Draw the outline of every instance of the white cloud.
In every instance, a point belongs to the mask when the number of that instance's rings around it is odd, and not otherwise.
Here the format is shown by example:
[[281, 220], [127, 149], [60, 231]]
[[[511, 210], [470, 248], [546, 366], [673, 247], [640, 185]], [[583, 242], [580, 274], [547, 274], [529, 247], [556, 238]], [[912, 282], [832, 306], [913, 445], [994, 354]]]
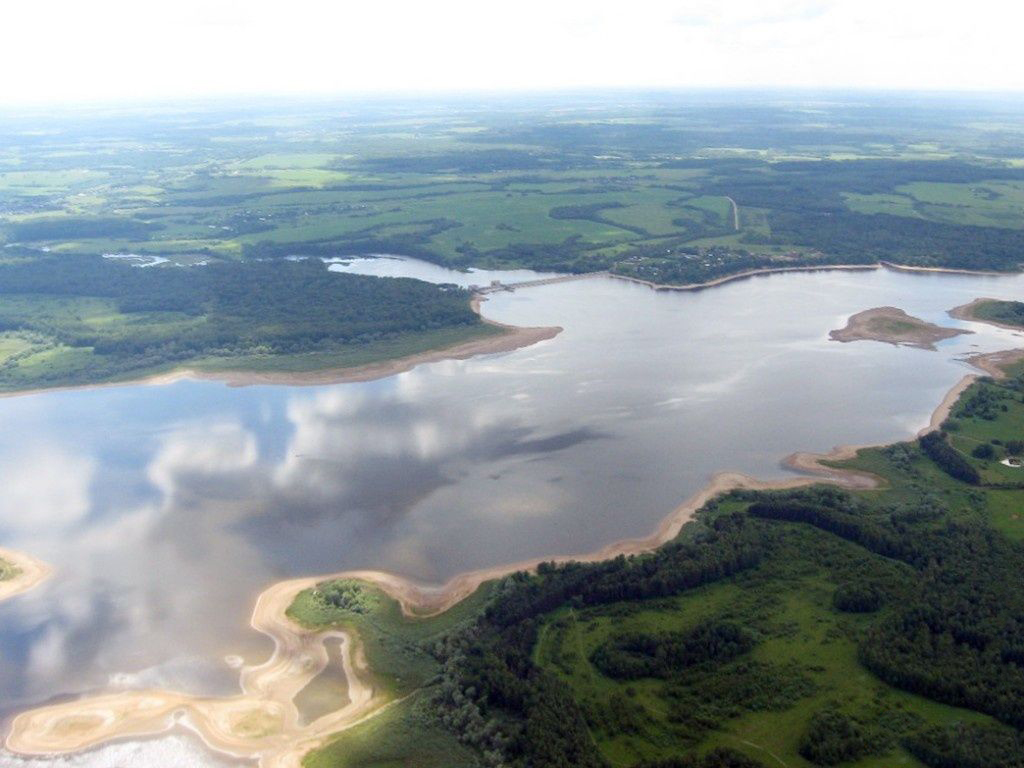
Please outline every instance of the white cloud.
[[0, 484], [0, 527], [19, 534], [37, 533], [46, 530], [47, 535], [61, 533], [85, 517], [90, 509], [90, 488], [96, 469], [96, 462], [90, 457], [71, 454], [61, 448], [40, 445], [26, 447], [3, 459], [4, 472]]
[[184, 97], [237, 93], [291, 94], [352, 92], [589, 87], [797, 86], [1024, 89], [1024, 68], [1017, 63], [1018, 32], [1024, 21], [1024, 8], [999, 0], [978, 0], [969, 4], [947, 0], [760, 0], [633, 0], [523, 0], [512, 5], [456, 0], [341, 3], [318, 0], [178, 0], [174, 3], [131, 0], [55, 0], [43, 3], [8, 3], [0, 13], [7, 34], [0, 50], [0, 103]]
[[160, 448], [147, 468], [147, 474], [152, 483], [169, 497], [173, 496], [180, 475], [187, 474], [216, 476], [253, 467], [258, 459], [258, 448], [254, 435], [239, 424], [226, 422], [222, 424], [185, 426], [169, 433], [162, 442]]

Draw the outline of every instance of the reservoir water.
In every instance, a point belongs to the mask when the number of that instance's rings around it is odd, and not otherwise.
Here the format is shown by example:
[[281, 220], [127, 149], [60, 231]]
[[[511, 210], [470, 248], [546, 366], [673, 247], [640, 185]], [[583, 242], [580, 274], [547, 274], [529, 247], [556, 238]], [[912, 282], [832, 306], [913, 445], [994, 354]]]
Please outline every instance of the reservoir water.
[[[261, 660], [271, 647], [247, 626], [254, 598], [267, 585], [283, 578], [357, 568], [385, 569], [432, 583], [465, 570], [547, 554], [586, 553], [617, 539], [644, 535], [718, 470], [736, 470], [769, 480], [788, 474], [779, 461], [790, 452], [904, 439], [924, 425], [945, 392], [968, 370], [963, 355], [1020, 345], [1017, 333], [949, 319], [945, 311], [979, 296], [1020, 298], [1024, 278], [881, 271], [782, 274], [752, 278], [695, 293], [660, 292], [611, 278], [595, 278], [491, 294], [483, 315], [506, 324], [563, 326], [556, 338], [516, 352], [431, 364], [378, 381], [311, 387], [232, 387], [199, 381], [53, 392], [0, 399], [0, 543], [53, 563], [56, 575], [33, 591], [0, 605], [0, 700], [4, 716], [51, 700], [97, 690], [157, 686], [211, 694], [237, 691], [237, 672], [226, 657]], [[934, 352], [864, 341], [842, 345], [827, 338], [851, 313], [881, 305], [894, 305], [926, 320], [977, 331], [942, 342]], [[347, 271], [412, 274], [435, 281], [481, 284], [535, 278], [535, 272], [457, 274], [419, 261], [348, 260]], [[0, 765], [122, 765], [126, 749], [197, 751], [193, 738], [176, 733], [146, 745], [118, 745], [55, 761], [23, 761], [0, 751]], [[182, 756], [165, 764], [195, 764]]]

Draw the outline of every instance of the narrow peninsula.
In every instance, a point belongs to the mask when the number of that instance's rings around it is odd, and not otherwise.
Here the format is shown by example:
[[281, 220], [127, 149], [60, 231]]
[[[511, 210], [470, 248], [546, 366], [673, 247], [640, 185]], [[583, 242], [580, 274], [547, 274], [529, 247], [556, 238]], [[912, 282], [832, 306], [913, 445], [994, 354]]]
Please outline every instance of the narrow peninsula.
[[1024, 302], [1000, 300], [991, 298], [978, 298], [966, 304], [956, 307], [948, 312], [950, 316], [957, 319], [986, 323], [1001, 328], [1012, 330], [1024, 330]]

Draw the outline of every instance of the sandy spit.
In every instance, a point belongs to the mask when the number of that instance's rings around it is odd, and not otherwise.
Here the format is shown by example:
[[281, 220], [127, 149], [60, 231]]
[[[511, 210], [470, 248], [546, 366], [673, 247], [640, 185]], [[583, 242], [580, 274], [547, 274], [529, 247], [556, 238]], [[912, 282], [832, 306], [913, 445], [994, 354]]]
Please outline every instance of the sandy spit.
[[[166, 732], [180, 724], [196, 732], [211, 749], [235, 757], [256, 758], [262, 768], [300, 768], [303, 755], [332, 735], [383, 709], [390, 701], [368, 681], [368, 667], [357, 637], [341, 631], [315, 632], [298, 627], [286, 617], [285, 611], [299, 591], [315, 583], [313, 579], [301, 579], [275, 584], [259, 597], [252, 618], [252, 627], [274, 639], [275, 649], [265, 663], [243, 667], [240, 676], [242, 693], [230, 697], [206, 698], [160, 689], [109, 692], [24, 712], [15, 718], [5, 744], [10, 751], [25, 755], [56, 755], [84, 750], [112, 740], [153, 736]], [[294, 699], [306, 684], [324, 669], [329, 658], [323, 641], [333, 637], [340, 638], [343, 669], [348, 681], [350, 703], [302, 726]]]
[[17, 573], [11, 578], [0, 582], [0, 601], [10, 599], [35, 587], [47, 579], [52, 573], [51, 566], [29, 555], [6, 548], [0, 548], [0, 558], [8, 562], [17, 569]]

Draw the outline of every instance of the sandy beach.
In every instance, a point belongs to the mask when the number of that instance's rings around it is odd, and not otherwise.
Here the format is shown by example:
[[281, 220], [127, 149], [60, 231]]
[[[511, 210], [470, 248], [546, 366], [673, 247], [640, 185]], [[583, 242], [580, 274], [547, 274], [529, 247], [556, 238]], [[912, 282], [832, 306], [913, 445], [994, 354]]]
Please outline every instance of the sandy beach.
[[[378, 712], [393, 701], [375, 691], [366, 679], [367, 666], [354, 635], [340, 631], [315, 632], [299, 626], [285, 614], [299, 592], [331, 579], [357, 579], [372, 584], [397, 601], [407, 616], [425, 617], [441, 613], [476, 591], [481, 584], [521, 570], [533, 570], [542, 562], [594, 562], [618, 556], [648, 553], [673, 538], [701, 507], [716, 496], [734, 489], [762, 490], [800, 487], [824, 481], [852, 488], [876, 487], [875, 481], [864, 473], [809, 468], [819, 475], [768, 482], [725, 471], [669, 514], [649, 537], [621, 540], [592, 553], [543, 557], [460, 574], [443, 585], [423, 585], [386, 572], [357, 570], [284, 581], [272, 585], [258, 597], [251, 619], [251, 627], [274, 640], [275, 650], [263, 664], [243, 667], [240, 674], [241, 695], [222, 698], [203, 698], [166, 690], [122, 691], [86, 697], [25, 712], [15, 718], [6, 741], [7, 749], [23, 755], [53, 755], [81, 751], [115, 739], [150, 736], [166, 732], [180, 723], [195, 731], [210, 748], [236, 757], [258, 758], [260, 768], [299, 768], [303, 755], [333, 735]], [[293, 699], [328, 663], [324, 640], [339, 637], [351, 702], [303, 727]]]
[[[26, 755], [54, 755], [83, 750], [116, 739], [151, 736], [166, 732], [179, 724], [196, 732], [211, 749], [234, 757], [257, 758], [262, 768], [299, 768], [302, 756], [331, 734], [345, 729], [384, 707], [389, 701], [366, 681], [367, 665], [357, 639], [344, 632], [311, 632], [292, 623], [284, 613], [298, 592], [316, 583], [316, 579], [301, 579], [277, 583], [260, 595], [251, 619], [252, 627], [274, 640], [275, 650], [263, 664], [244, 667], [240, 674], [241, 695], [220, 698], [204, 698], [167, 690], [121, 691], [92, 696], [22, 713], [15, 718], [6, 742], [7, 749]], [[348, 704], [303, 726], [293, 699], [329, 662], [324, 641], [340, 637], [343, 670], [348, 682]]]

